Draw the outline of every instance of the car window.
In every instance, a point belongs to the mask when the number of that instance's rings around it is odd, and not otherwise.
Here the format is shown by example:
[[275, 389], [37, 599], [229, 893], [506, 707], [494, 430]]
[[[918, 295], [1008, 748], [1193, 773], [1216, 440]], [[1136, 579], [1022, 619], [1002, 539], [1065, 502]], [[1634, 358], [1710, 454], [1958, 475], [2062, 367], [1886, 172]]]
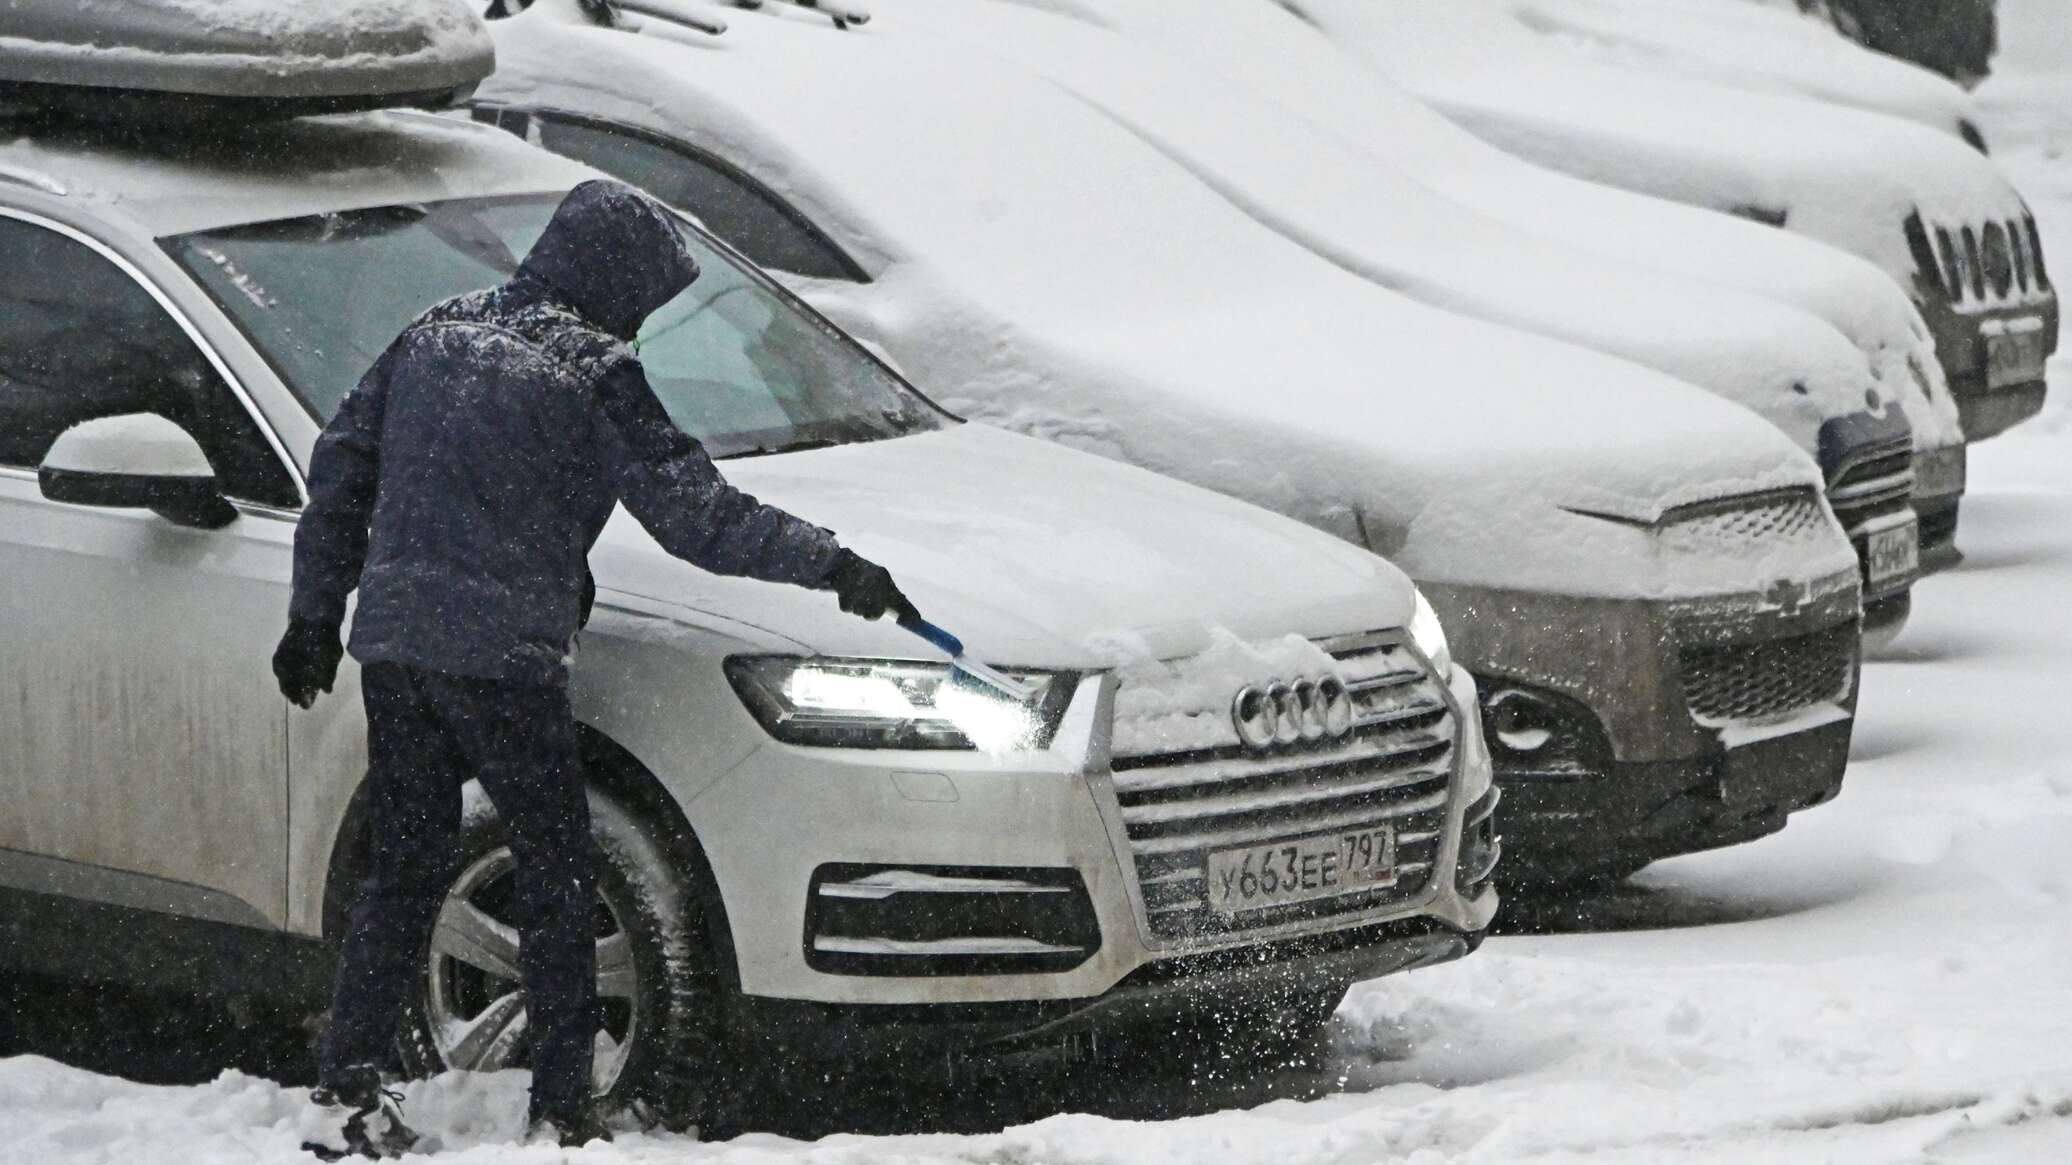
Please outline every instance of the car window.
[[535, 114], [539, 145], [615, 176], [700, 219], [710, 230], [761, 266], [800, 276], [860, 282], [866, 278], [859, 267], [801, 214], [752, 180], [697, 150], [667, 145], [645, 135], [559, 115]]
[[[551, 193], [377, 207], [215, 229], [165, 240], [166, 247], [232, 316], [316, 417], [327, 421], [361, 374], [416, 316], [443, 299], [491, 286], [509, 277], [548, 223], [562, 195]], [[651, 315], [634, 346], [651, 385], [673, 419], [718, 458], [883, 439], [939, 428], [947, 416], [790, 294], [685, 223], [684, 243], [702, 271], [691, 286]]]
[[37, 466], [58, 434], [83, 421], [130, 412], [157, 413], [181, 426], [201, 443], [226, 495], [280, 507], [300, 504], [294, 482], [246, 409], [181, 327], [136, 280], [87, 245], [51, 229], [0, 216], [0, 464], [26, 468]]

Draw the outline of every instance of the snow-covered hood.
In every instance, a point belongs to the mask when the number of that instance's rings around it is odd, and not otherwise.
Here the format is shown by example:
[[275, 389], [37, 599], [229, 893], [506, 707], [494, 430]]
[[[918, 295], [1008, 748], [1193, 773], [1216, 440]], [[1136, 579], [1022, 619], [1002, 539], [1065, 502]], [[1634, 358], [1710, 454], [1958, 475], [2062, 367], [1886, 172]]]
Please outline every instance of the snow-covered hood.
[[[902, 10], [936, 30], [952, 30], [1012, 57], [1092, 102], [1255, 219], [1347, 270], [1427, 304], [1617, 355], [1688, 381], [1756, 410], [1812, 452], [1823, 421], [1865, 409], [1867, 388], [1882, 402], [1866, 356], [1824, 320], [1772, 300], [1580, 253], [1464, 207], [1399, 170], [1391, 160], [1188, 63], [1080, 21], [1016, 4], [968, 0], [906, 0]], [[1137, 6], [1128, 0], [1098, 4], [1102, 17]]]
[[[805, 284], [809, 296], [840, 323], [884, 346], [924, 389], [958, 412], [1183, 478], [1370, 544], [1415, 577], [1590, 594], [1657, 595], [1673, 584], [1642, 561], [1577, 532], [1628, 526], [1576, 515], [1583, 510], [1645, 523], [1682, 503], [1820, 482], [1812, 460], [1756, 415], [1637, 365], [1420, 306], [1336, 267], [1261, 225], [1097, 110], [985, 51], [919, 28], [848, 36], [801, 21], [741, 21], [727, 37], [691, 49], [669, 40], [556, 23], [541, 8], [497, 26], [501, 67], [484, 97], [575, 110], [697, 143], [747, 170], [811, 217], [870, 271], [871, 282]], [[1721, 554], [1706, 586], [1760, 585], [1776, 578]]]
[[[1151, 0], [1016, 0], [1031, 7], [1070, 15], [1209, 70], [1230, 93], [1243, 91], [1359, 148], [1460, 206], [1578, 256], [1632, 270], [1659, 272], [1682, 281], [1721, 286], [1800, 308], [1825, 320], [1850, 340], [1869, 363], [1879, 394], [1900, 401], [1914, 427], [1917, 447], [1934, 450], [1963, 441], [1959, 418], [1927, 327], [1907, 295], [1885, 273], [1865, 260], [1800, 236], [1672, 201], [1582, 180], [1502, 152], [1450, 122], [1281, 5], [1251, 0], [1191, 0], [1185, 7]], [[1675, 330], [1641, 326], [1645, 313], [1605, 295], [1572, 305], [1581, 315], [1669, 343]], [[1390, 215], [1338, 216], [1337, 222], [1394, 217]], [[1730, 342], [1710, 346], [1715, 355], [1738, 351]], [[1484, 282], [1506, 284], [1515, 268], [1507, 263], [1503, 276]], [[1861, 390], [1850, 391], [1851, 407], [1861, 407]]]
[[[1370, 553], [1271, 513], [1153, 474], [974, 423], [937, 432], [828, 449], [723, 462], [727, 479], [764, 500], [834, 530], [845, 544], [886, 566], [927, 617], [953, 630], [988, 659], [1028, 666], [1088, 667], [1109, 659], [1117, 643], [1141, 644], [1160, 659], [1203, 651], [1219, 627], [1253, 642], [1297, 634], [1313, 639], [1405, 626], [1412, 615], [1412, 591], [1403, 574]], [[811, 651], [832, 654], [910, 656], [927, 653], [926, 645], [888, 622], [868, 623], [840, 613], [831, 595], [707, 575], [670, 558], [621, 510], [592, 555], [605, 603], [617, 593], [697, 609], [773, 631]]]
[[1498, 0], [1298, 0], [1301, 11], [1349, 49], [1366, 58], [1473, 131], [1507, 150], [1583, 177], [1731, 212], [1783, 219], [1790, 228], [1870, 259], [1907, 287], [1916, 268], [1902, 229], [1909, 215], [1918, 212], [1931, 227], [2020, 222], [2026, 210], [2019, 196], [1991, 162], [1953, 137], [1886, 116], [1785, 95], [1753, 92], [1590, 61], [1528, 29]]
[[1866, 48], [1839, 35], [1831, 22], [1801, 14], [1796, 8], [1766, 7], [1743, 0], [1504, 0], [1527, 27], [1551, 36], [1566, 47], [1607, 63], [1754, 90], [1796, 94], [1903, 118], [1952, 135], [1976, 131], [1977, 109], [1970, 95], [1953, 81], [1910, 62]]

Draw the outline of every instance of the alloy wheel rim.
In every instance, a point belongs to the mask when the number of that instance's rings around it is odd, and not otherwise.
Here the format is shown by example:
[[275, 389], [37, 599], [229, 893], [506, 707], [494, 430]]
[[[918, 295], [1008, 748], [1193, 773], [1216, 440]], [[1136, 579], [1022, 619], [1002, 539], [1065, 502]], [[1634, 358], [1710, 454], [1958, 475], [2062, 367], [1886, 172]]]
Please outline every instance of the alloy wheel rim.
[[[470, 863], [449, 889], [432, 932], [423, 1002], [429, 1035], [440, 1061], [447, 1067], [487, 1072], [518, 1065], [523, 1059], [526, 1007], [520, 983], [518, 930], [511, 922], [515, 860], [507, 847], [500, 847]], [[592, 1072], [594, 1093], [608, 1093], [623, 1072], [646, 1018], [638, 994], [632, 940], [612, 902], [599, 894], [596, 929], [597, 994], [605, 1017], [596, 1038]]]

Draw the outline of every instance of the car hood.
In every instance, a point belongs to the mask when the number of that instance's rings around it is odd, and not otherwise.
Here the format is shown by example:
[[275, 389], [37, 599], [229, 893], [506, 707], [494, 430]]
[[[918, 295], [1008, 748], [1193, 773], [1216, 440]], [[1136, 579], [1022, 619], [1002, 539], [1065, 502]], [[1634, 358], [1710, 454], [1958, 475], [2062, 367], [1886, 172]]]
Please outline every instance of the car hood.
[[[974, 652], [993, 662], [1036, 667], [1090, 667], [1128, 656], [1180, 657], [1205, 649], [1219, 627], [1251, 641], [1297, 634], [1314, 639], [1404, 626], [1414, 605], [1409, 580], [1382, 559], [1293, 521], [1170, 479], [979, 424], [951, 424], [942, 431], [826, 449], [723, 461], [726, 478], [764, 501], [833, 530], [845, 545], [886, 566], [926, 617], [962, 637]], [[887, 620], [871, 624], [839, 612], [832, 594], [710, 575], [670, 558], [622, 511], [614, 515], [592, 556], [603, 604], [668, 604], [719, 616], [817, 654], [924, 657], [931, 649]]]

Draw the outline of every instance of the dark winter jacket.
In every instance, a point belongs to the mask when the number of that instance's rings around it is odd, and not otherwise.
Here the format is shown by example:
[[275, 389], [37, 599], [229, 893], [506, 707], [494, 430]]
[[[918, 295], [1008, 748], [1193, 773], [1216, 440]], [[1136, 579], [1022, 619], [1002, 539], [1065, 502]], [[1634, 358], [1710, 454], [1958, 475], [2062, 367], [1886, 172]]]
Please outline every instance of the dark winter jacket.
[[407, 328], [350, 393], [315, 445], [306, 507], [296, 535], [291, 617], [337, 628], [355, 585], [361, 592], [349, 649], [362, 662], [390, 661], [464, 676], [543, 683], [565, 683], [573, 637], [586, 613], [587, 555], [617, 499], [668, 551], [711, 572], [822, 587], [839, 548], [833, 535], [730, 487], [701, 446], [671, 422], [627, 345], [644, 319], [694, 280], [698, 271], [671, 218], [647, 198], [618, 183], [590, 181], [570, 192], [513, 278], [499, 287], [438, 303]]

